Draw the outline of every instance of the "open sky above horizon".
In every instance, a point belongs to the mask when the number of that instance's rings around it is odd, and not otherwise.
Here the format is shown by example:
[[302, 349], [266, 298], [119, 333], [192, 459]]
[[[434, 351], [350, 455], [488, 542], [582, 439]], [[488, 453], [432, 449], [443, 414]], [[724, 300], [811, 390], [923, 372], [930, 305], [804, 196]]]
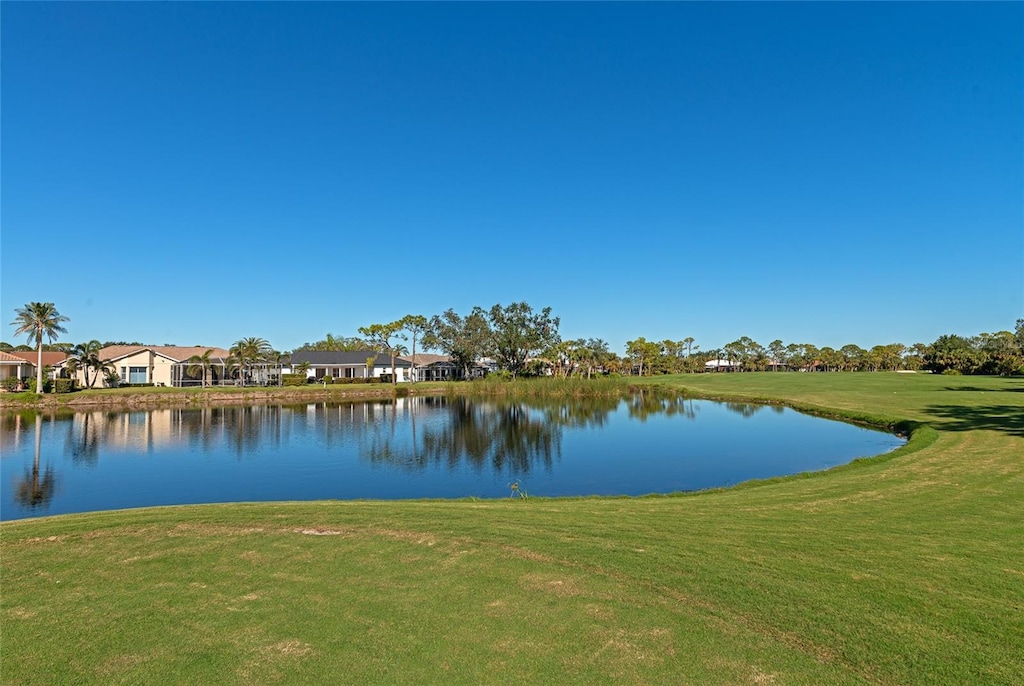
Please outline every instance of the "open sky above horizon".
[[602, 338], [620, 355], [627, 341], [694, 338], [703, 351], [743, 337], [826, 346], [930, 343], [939, 336], [1011, 330], [1024, 313], [1024, 3], [233, 3], [2, 3], [0, 7], [2, 163], [0, 221], [2, 340], [14, 344], [15, 309], [31, 301], [53, 302], [70, 320], [61, 341], [112, 340], [225, 347], [241, 337], [261, 336], [280, 350], [413, 314], [430, 315], [522, 301], [560, 316], [562, 338]]

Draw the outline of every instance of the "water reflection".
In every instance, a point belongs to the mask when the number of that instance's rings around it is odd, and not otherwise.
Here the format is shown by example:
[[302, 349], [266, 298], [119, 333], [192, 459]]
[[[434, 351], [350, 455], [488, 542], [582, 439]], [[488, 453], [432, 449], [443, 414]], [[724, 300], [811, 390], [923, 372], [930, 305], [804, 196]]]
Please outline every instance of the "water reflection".
[[[663, 492], [723, 485], [741, 480], [824, 467], [896, 447], [893, 442], [821, 463], [822, 452], [832, 459], [832, 448], [817, 448], [805, 439], [798, 442], [811, 457], [807, 464], [779, 467], [761, 457], [767, 448], [747, 422], [785, 413], [785, 408], [744, 403], [713, 403], [646, 388], [623, 398], [607, 396], [575, 399], [481, 400], [462, 397], [420, 397], [358, 402], [150, 409], [126, 412], [96, 411], [61, 414], [4, 414], [0, 423], [4, 500], [0, 518], [128, 506], [193, 502], [370, 497], [453, 497], [478, 494], [496, 496], [491, 486], [528, 478], [531, 493], [565, 494]], [[715, 474], [672, 481], [658, 470], [694, 464], [705, 459]], [[756, 469], [736, 474], [725, 472], [731, 449], [748, 469], [756, 457]], [[741, 417], [747, 430], [737, 431], [722, 424], [722, 415]], [[695, 446], [691, 439], [703, 430], [705, 446]], [[725, 443], [743, 439], [745, 444], [730, 449]], [[785, 456], [797, 451], [788, 443], [781, 450]], [[195, 475], [201, 471], [210, 478], [197, 482]], [[217, 484], [217, 490], [203, 491], [206, 483]], [[683, 431], [691, 424], [708, 428]]]
[[22, 479], [17, 482], [15, 492], [15, 499], [24, 508], [31, 510], [47, 508], [54, 494], [56, 483], [56, 479], [52, 465], [48, 464], [44, 470], [40, 471], [40, 463], [42, 436], [42, 415], [36, 415], [34, 425], [34, 458], [31, 471], [27, 471]]
[[539, 413], [534, 414], [526, 403], [480, 402], [472, 401], [462, 398], [442, 401], [447, 405], [448, 421], [439, 425], [425, 427], [422, 436], [422, 450], [418, 456], [416, 466], [422, 467], [429, 463], [443, 463], [453, 467], [463, 460], [480, 470], [486, 463], [500, 473], [528, 474], [538, 462], [544, 469], [550, 470], [554, 457], [560, 454], [561, 426], [555, 418]]

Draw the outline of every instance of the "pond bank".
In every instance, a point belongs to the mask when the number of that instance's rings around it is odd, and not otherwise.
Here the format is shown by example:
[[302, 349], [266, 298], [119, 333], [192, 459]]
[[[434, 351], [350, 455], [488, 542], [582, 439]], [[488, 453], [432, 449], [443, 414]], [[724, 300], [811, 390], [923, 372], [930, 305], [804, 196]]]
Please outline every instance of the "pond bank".
[[390, 385], [359, 386], [347, 385], [273, 388], [259, 387], [228, 389], [167, 389], [163, 388], [123, 390], [84, 391], [68, 394], [44, 394], [39, 398], [27, 393], [0, 396], [0, 411], [75, 409], [131, 409], [161, 407], [188, 407], [193, 406], [332, 401], [359, 399], [388, 399], [397, 396], [441, 393], [446, 386], [438, 384], [401, 385], [397, 390]]

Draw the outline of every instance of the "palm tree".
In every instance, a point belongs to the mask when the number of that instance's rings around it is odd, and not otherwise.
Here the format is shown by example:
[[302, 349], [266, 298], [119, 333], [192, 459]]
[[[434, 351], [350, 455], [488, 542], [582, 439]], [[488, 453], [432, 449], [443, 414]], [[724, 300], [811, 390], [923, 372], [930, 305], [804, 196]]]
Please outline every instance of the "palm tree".
[[416, 379], [416, 344], [417, 340], [422, 338], [430, 329], [429, 321], [422, 315], [414, 315], [410, 314], [405, 316], [401, 321], [403, 326], [411, 335], [412, 339], [411, 360], [412, 364], [410, 372], [410, 381], [415, 383]]
[[240, 370], [240, 381], [243, 388], [245, 384], [245, 375], [249, 366], [266, 359], [272, 351], [269, 342], [262, 338], [254, 337], [248, 337], [236, 341], [229, 351], [230, 355], [234, 359]]
[[212, 360], [211, 358], [213, 351], [208, 348], [202, 355], [196, 354], [187, 359], [188, 365], [186, 371], [190, 376], [194, 376], [197, 372], [202, 372], [202, 387], [205, 388], [207, 384], [208, 373], [212, 365]]
[[[110, 367], [110, 363], [100, 359], [100, 352], [103, 346], [101, 342], [95, 339], [85, 343], [80, 343], [73, 348], [70, 360], [74, 360], [75, 366], [83, 371], [84, 377], [84, 385], [88, 388], [92, 388], [102, 373], [106, 372]], [[90, 369], [95, 371], [91, 381], [89, 375]]]
[[393, 387], [397, 385], [396, 358], [398, 354], [397, 348], [402, 347], [397, 341], [392, 341], [392, 338], [398, 338], [405, 341], [405, 336], [400, 334], [404, 327], [404, 323], [400, 320], [386, 324], [373, 324], [367, 327], [358, 328], [359, 333], [367, 337], [373, 349], [380, 354], [389, 353], [391, 361], [391, 374]]
[[43, 394], [43, 379], [42, 348], [44, 334], [51, 343], [59, 333], [66, 333], [66, 329], [60, 324], [70, 320], [58, 312], [53, 303], [30, 302], [24, 307], [16, 310], [16, 319], [11, 325], [17, 327], [14, 335], [27, 334], [30, 341], [34, 338], [36, 343], [38, 355], [36, 393]]
[[44, 472], [40, 473], [42, 415], [37, 415], [35, 421], [35, 450], [32, 470], [17, 485], [15, 491], [15, 498], [22, 506], [30, 508], [44, 507], [49, 503], [53, 496], [56, 484], [56, 479], [52, 466], [48, 466]]

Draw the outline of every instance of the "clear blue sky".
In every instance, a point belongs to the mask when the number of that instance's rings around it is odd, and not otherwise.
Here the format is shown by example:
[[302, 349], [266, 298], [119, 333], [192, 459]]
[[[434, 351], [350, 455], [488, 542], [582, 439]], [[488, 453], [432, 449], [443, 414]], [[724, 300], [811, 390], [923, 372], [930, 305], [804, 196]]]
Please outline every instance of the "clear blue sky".
[[966, 335], [1009, 329], [1024, 315], [1024, 3], [2, 3], [2, 276], [2, 339], [14, 344], [14, 309], [30, 301], [51, 301], [71, 320], [64, 341], [113, 340], [225, 346], [246, 335], [263, 337], [280, 350], [412, 313], [428, 315], [523, 300], [560, 316], [563, 338], [602, 337], [621, 355], [626, 341], [693, 338], [705, 350], [741, 337], [828, 345], [932, 342], [945, 332]]

